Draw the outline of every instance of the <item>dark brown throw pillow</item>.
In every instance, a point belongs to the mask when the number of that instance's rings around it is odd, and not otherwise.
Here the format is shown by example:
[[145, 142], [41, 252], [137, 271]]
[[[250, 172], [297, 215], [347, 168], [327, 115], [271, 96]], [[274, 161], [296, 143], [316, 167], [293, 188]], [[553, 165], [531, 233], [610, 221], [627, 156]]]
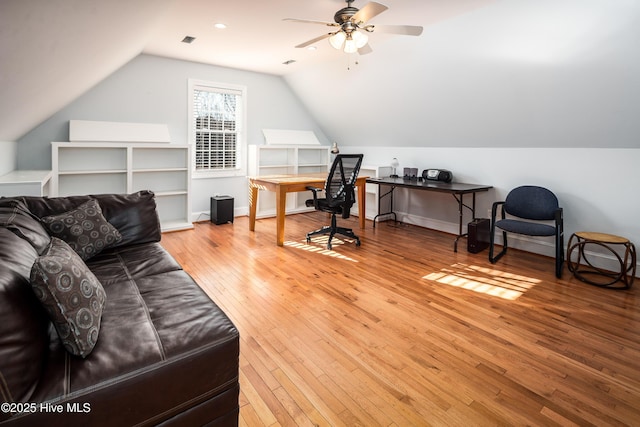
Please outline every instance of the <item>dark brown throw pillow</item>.
[[63, 240], [53, 237], [49, 246], [43, 255], [37, 258], [32, 267], [30, 277], [31, 285], [37, 298], [43, 305], [49, 315], [66, 350], [70, 353], [85, 358], [91, 353], [98, 339], [102, 314], [106, 299], [106, 295], [102, 285], [78, 255]]
[[97, 201], [92, 199], [82, 204], [75, 209], [64, 213], [45, 217], [41, 219], [52, 236], [62, 239], [85, 261], [96, 255], [106, 248], [115, 244], [122, 239], [120, 232], [106, 220]]

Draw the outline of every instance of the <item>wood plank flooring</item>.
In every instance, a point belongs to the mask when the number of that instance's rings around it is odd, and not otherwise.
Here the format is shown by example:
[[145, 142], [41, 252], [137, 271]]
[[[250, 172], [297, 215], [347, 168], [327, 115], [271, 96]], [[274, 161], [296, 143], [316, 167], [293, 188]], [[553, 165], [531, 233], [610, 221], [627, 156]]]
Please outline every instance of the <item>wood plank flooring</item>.
[[513, 250], [495, 265], [488, 263], [486, 250], [476, 255], [466, 252], [466, 240], [462, 240], [457, 254], [453, 252], [453, 236], [427, 229], [390, 222], [357, 230], [356, 219], [343, 220], [362, 238], [362, 247], [334, 240], [333, 251], [326, 251], [319, 238], [307, 246], [304, 234], [329, 220], [323, 213], [312, 213], [287, 216], [284, 247], [275, 246], [275, 219], [258, 219], [255, 232], [248, 232], [248, 217], [237, 217], [234, 224], [197, 223], [194, 230], [164, 234], [162, 243], [235, 323], [241, 335], [240, 374], [240, 424], [244, 426], [492, 426], [504, 425], [565, 426], [640, 426], [640, 303], [637, 283], [629, 292], [602, 289], [579, 282], [565, 268], [563, 279], [555, 279], [553, 259]]

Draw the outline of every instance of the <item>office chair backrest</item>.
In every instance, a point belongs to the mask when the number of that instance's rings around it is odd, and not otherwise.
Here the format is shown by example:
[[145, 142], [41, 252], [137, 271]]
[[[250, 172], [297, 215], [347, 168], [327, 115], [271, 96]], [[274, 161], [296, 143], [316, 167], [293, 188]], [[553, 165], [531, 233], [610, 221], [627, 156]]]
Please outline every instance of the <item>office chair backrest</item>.
[[354, 196], [354, 185], [360, 169], [363, 157], [363, 154], [338, 154], [335, 158], [328, 176], [325, 187], [326, 197], [330, 204], [341, 203], [346, 200], [353, 204]]
[[510, 191], [505, 200], [504, 210], [509, 214], [522, 218], [534, 220], [553, 220], [555, 217], [555, 213], [559, 206], [558, 198], [549, 190], [545, 188], [537, 186], [520, 186]]

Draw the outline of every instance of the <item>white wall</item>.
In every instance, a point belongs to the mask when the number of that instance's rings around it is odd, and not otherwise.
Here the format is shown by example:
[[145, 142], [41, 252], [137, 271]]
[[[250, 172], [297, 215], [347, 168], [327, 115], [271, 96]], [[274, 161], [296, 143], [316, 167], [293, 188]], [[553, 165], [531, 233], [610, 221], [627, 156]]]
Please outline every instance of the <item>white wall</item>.
[[[370, 38], [372, 54], [319, 64], [286, 77], [287, 82], [305, 103], [331, 139], [337, 141], [342, 151], [365, 152], [365, 164], [387, 164], [396, 156], [403, 167], [438, 167], [452, 170], [457, 181], [494, 185], [494, 190], [478, 196], [478, 215], [485, 217], [492, 201], [503, 199], [510, 188], [528, 183], [546, 186], [556, 193], [565, 209], [566, 241], [574, 230], [598, 231], [622, 235], [640, 245], [638, 184], [640, 180], [640, 48], [640, 1], [565, 0], [551, 1], [501, 0], [427, 27], [421, 37], [382, 37], [374, 32]], [[404, 220], [455, 233], [457, 214], [455, 202], [449, 195], [402, 193], [397, 208], [402, 211]], [[528, 241], [513, 241], [526, 249], [551, 255], [549, 243], [535, 239]]]
[[[329, 145], [329, 141], [304, 106], [292, 92], [281, 77], [147, 55], [140, 55], [92, 89], [20, 139], [18, 145], [18, 169], [51, 169], [51, 154], [50, 141], [68, 141], [68, 120], [73, 119], [115, 121], [145, 123], [168, 123], [172, 143], [186, 144], [188, 131], [187, 94], [187, 83], [189, 78], [247, 86], [247, 138], [249, 144], [260, 144], [264, 142], [262, 128], [313, 130], [321, 143]], [[197, 179], [192, 182], [192, 209], [197, 219], [207, 219], [199, 213], [209, 213], [211, 196], [221, 194], [234, 196], [236, 212], [246, 212], [248, 204], [246, 177]]]
[[[365, 154], [363, 163], [369, 165], [388, 165], [395, 156], [400, 163], [399, 176], [404, 167], [417, 167], [420, 173], [427, 168], [440, 168], [452, 170], [454, 181], [490, 185], [495, 187], [487, 193], [478, 193], [476, 211], [478, 217], [489, 217], [489, 210], [494, 201], [503, 200], [511, 188], [521, 185], [538, 185], [548, 188], [556, 194], [564, 211], [565, 245], [573, 231], [596, 231], [624, 236], [636, 244], [640, 244], [640, 224], [638, 217], [640, 206], [636, 187], [640, 180], [640, 150], [596, 148], [591, 149], [551, 148], [445, 148], [341, 146], [341, 152], [360, 152]], [[399, 189], [395, 205], [400, 220], [452, 233], [457, 233], [458, 219], [457, 204], [451, 195]], [[519, 238], [514, 235], [510, 240], [510, 246], [554, 257], [552, 238]], [[610, 257], [599, 256], [600, 266], [613, 268]], [[465, 202], [472, 202], [470, 197]]]
[[4, 142], [0, 141], [0, 153], [2, 153], [0, 156], [0, 176], [5, 174], [17, 168], [17, 142]]

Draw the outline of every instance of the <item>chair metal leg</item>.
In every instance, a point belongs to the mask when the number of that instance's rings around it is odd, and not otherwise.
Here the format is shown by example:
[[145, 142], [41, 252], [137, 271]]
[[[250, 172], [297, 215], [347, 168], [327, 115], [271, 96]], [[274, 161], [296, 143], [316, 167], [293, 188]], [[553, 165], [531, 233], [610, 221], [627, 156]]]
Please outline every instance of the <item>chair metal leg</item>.
[[561, 233], [556, 235], [556, 277], [561, 279], [564, 263], [564, 253], [563, 234]]
[[[492, 205], [491, 216], [491, 220], [489, 252], [489, 261], [493, 264], [497, 262], [507, 251], [507, 238], [505, 230], [502, 231], [503, 237], [503, 248], [500, 253], [495, 256], [494, 255], [495, 233], [496, 229], [496, 219], [498, 212], [498, 208], [501, 203], [495, 203]], [[503, 220], [505, 216], [504, 213], [504, 208], [501, 208], [501, 215]]]
[[490, 237], [489, 257], [489, 261], [493, 264], [495, 264], [507, 251], [508, 246], [507, 241], [507, 233], [503, 231], [503, 248], [498, 254], [494, 256], [495, 231], [495, 227], [492, 227], [492, 231]]

